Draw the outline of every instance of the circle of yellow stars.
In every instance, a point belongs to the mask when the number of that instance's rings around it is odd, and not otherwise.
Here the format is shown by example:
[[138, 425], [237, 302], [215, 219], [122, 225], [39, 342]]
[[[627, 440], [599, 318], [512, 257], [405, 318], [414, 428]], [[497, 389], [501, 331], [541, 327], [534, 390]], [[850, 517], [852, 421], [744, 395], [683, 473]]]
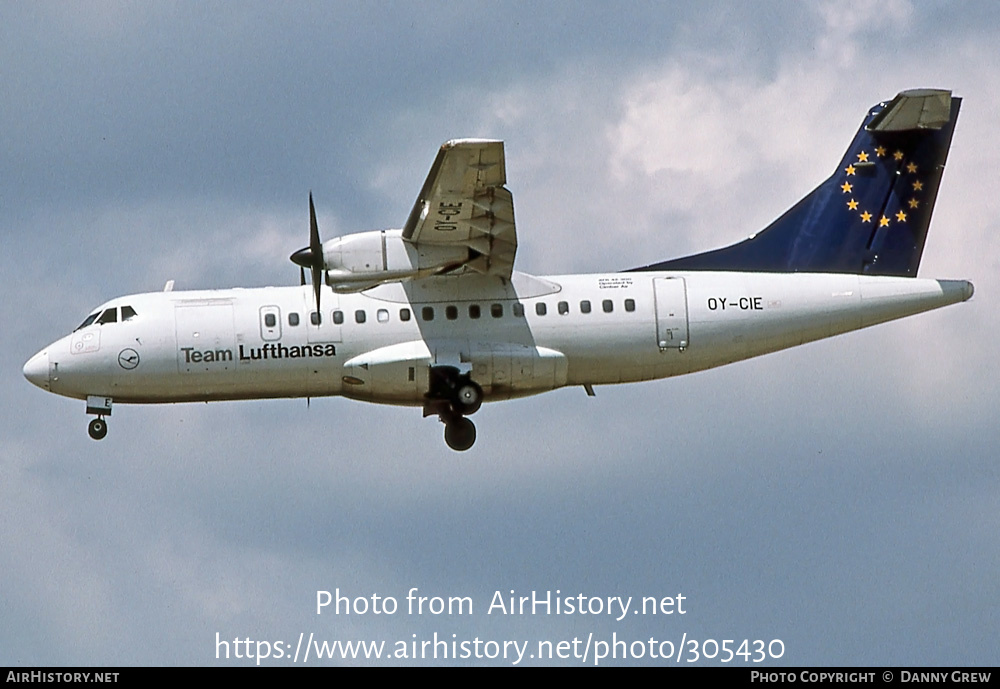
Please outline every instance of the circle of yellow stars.
[[[915, 194], [923, 190], [923, 182], [918, 179], [912, 182], [911, 187], [914, 194], [907, 202], [908, 209], [914, 211], [920, 207], [920, 201]], [[859, 214], [862, 223], [872, 223], [873, 215], [862, 208]], [[874, 149], [875, 158], [886, 158], [888, 152], [886, 148], [880, 145]], [[849, 211], [858, 212], [859, 203], [851, 196], [846, 204]], [[859, 163], [870, 163], [870, 154], [863, 149], [857, 156]], [[849, 194], [853, 191], [854, 186], [848, 178], [841, 186], [842, 193]], [[907, 213], [902, 208], [894, 216], [897, 223], [905, 223], [907, 219]], [[918, 166], [911, 161], [903, 167], [908, 174], [917, 174]], [[897, 149], [891, 154], [893, 161], [900, 162], [904, 159], [904, 153]], [[849, 164], [845, 170], [847, 178], [855, 176], [856, 172], [855, 164]], [[880, 227], [889, 226], [891, 219], [884, 214], [878, 221]]]

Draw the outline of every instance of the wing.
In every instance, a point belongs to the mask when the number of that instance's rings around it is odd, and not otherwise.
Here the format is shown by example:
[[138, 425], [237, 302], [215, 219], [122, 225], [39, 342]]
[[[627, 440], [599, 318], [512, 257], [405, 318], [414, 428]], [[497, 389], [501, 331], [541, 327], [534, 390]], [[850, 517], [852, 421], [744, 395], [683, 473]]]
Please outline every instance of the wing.
[[418, 246], [459, 246], [469, 248], [469, 260], [464, 266], [476, 272], [510, 278], [516, 250], [516, 239], [512, 195], [504, 186], [506, 179], [503, 141], [458, 138], [442, 145], [402, 232], [403, 239]]

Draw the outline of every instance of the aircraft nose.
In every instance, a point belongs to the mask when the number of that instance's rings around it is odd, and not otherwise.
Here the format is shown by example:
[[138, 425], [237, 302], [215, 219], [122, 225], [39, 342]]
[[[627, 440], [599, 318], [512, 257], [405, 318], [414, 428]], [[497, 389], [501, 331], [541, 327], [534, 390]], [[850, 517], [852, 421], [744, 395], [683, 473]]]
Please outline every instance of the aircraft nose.
[[26, 379], [33, 384], [45, 390], [49, 390], [49, 358], [47, 350], [43, 350], [35, 355], [23, 366], [23, 373]]

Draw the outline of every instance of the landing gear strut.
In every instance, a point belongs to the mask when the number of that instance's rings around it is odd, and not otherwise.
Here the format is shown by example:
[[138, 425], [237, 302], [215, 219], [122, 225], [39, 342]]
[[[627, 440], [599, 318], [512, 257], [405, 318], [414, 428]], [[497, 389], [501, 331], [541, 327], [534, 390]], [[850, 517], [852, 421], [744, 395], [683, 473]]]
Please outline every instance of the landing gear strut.
[[456, 451], [466, 451], [472, 447], [476, 439], [476, 427], [466, 416], [473, 414], [480, 408], [484, 397], [482, 388], [467, 375], [462, 375], [454, 367], [433, 367], [431, 371], [431, 389], [425, 405], [425, 416], [436, 413], [445, 425], [445, 441], [450, 448]]

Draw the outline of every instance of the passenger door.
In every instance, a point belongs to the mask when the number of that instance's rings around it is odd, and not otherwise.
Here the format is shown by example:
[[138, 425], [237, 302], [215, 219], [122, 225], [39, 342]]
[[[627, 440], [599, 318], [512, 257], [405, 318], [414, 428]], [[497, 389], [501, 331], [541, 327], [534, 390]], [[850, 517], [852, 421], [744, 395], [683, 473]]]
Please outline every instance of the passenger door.
[[684, 350], [688, 345], [688, 311], [686, 295], [686, 286], [683, 278], [653, 278], [656, 321], [656, 335], [658, 345], [661, 351], [673, 348]]

